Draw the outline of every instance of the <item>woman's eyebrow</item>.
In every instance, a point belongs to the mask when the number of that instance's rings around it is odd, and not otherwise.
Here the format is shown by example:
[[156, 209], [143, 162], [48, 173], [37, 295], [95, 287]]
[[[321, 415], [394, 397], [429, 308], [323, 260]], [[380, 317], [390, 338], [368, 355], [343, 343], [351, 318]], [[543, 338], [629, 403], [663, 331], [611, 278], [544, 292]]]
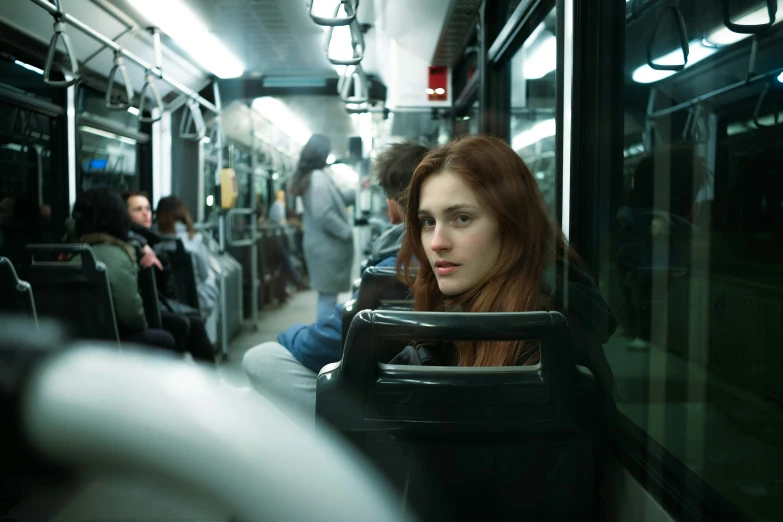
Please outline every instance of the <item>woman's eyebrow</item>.
[[[455, 212], [459, 210], [477, 210], [480, 208], [476, 205], [465, 203], [458, 203], [450, 206], [443, 209], [443, 213], [446, 214]], [[430, 215], [433, 213], [431, 211], [425, 208], [421, 208], [417, 211], [419, 215]]]

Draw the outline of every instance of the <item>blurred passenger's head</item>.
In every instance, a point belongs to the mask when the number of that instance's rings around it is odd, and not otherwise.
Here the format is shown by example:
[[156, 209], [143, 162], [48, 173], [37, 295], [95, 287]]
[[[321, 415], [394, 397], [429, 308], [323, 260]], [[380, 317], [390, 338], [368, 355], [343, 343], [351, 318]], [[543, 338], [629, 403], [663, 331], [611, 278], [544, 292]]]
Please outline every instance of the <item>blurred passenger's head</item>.
[[[420, 163], [404, 196], [406, 203], [406, 231], [398, 258], [398, 270], [405, 280], [410, 281], [408, 275], [418, 259], [418, 272], [412, 285], [415, 309], [426, 311], [457, 309], [476, 312], [530, 311], [538, 309], [540, 288], [545, 266], [564, 251], [564, 240], [561, 231], [552, 221], [533, 175], [519, 156], [502, 140], [485, 136], [466, 136], [434, 149]], [[524, 345], [518, 342], [511, 348], [489, 342], [463, 343], [459, 353], [459, 365], [486, 366], [514, 364], [523, 353]]]
[[77, 199], [74, 205], [73, 212], [74, 227], [77, 238], [88, 234], [101, 233], [110, 235], [123, 241], [127, 240], [128, 232], [130, 224], [126, 204], [119, 192], [109, 187], [98, 187], [83, 192]]
[[176, 230], [175, 223], [182, 223], [187, 227], [188, 233], [191, 238], [195, 235], [195, 231], [192, 218], [186, 205], [175, 196], [169, 196], [161, 199], [158, 203], [156, 214], [158, 225], [158, 230], [163, 234], [175, 234]]
[[408, 186], [415, 170], [419, 163], [428, 152], [427, 148], [411, 140], [399, 143], [391, 144], [377, 156], [374, 167], [375, 175], [387, 198], [387, 206], [391, 223], [396, 224], [402, 223], [405, 211], [399, 201], [399, 196]]
[[123, 194], [127, 204], [127, 211], [130, 218], [133, 222], [146, 228], [150, 228], [152, 223], [152, 212], [149, 195], [145, 192], [141, 191], [128, 191]]
[[324, 168], [327, 164], [327, 159], [330, 153], [331, 147], [331, 143], [328, 137], [318, 134], [313, 134], [303, 148], [301, 152], [297, 167], [289, 184], [288, 190], [295, 196], [302, 195], [308, 188], [312, 171]]

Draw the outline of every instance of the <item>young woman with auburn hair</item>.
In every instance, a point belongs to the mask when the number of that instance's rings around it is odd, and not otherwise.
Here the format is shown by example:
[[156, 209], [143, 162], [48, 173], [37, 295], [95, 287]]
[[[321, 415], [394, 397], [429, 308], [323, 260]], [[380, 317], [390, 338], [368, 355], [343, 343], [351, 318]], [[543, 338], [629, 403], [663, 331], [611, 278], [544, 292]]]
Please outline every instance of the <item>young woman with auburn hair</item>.
[[[411, 287], [416, 311], [511, 312], [558, 310], [568, 317], [576, 341], [578, 362], [589, 367], [607, 390], [611, 390], [612, 377], [601, 346], [614, 331], [617, 323], [574, 249], [568, 245], [558, 224], [552, 220], [534, 177], [525, 163], [504, 141], [487, 136], [464, 136], [433, 150], [420, 162], [406, 193], [406, 231], [397, 262], [398, 275]], [[435, 348], [410, 346], [393, 361], [402, 364], [430, 364], [466, 366], [502, 366], [536, 364], [540, 357], [537, 344], [528, 342], [489, 341], [466, 341]], [[558, 266], [568, 265], [568, 282], [563, 284]], [[568, 308], [562, 301], [566, 286], [568, 290]]]

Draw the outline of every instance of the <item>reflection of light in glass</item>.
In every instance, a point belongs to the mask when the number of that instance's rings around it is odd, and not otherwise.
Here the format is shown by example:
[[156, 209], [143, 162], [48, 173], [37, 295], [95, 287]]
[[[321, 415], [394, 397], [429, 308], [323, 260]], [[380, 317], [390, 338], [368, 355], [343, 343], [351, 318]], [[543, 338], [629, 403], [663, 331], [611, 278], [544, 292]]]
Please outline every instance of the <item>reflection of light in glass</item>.
[[206, 205], [208, 206], [212, 206], [214, 203], [214, 199], [213, 195], [208, 195], [206, 199]]
[[209, 30], [199, 17], [181, 0], [134, 0], [132, 3], [145, 17], [169, 36], [197, 62], [203, 67], [220, 78], [234, 78], [242, 75], [244, 71], [244, 64], [217, 38]]
[[[648, 64], [644, 64], [635, 70], [632, 75], [632, 79], [639, 83], [650, 83], [658, 81], [668, 77], [679, 71], [654, 70]], [[717, 48], [705, 47], [699, 40], [694, 40], [689, 43], [689, 54], [687, 63], [685, 69], [717, 52]], [[654, 63], [664, 65], [672, 65], [681, 64], [683, 60], [682, 50], [677, 49], [661, 57], [654, 59]]]
[[41, 69], [26, 63], [18, 60], [14, 60], [15, 64], [41, 75], [45, 72]]
[[139, 109], [135, 107], [131, 106], [129, 108], [128, 106], [127, 112], [135, 116], [138, 116], [139, 114]]
[[105, 131], [91, 127], [85, 126], [80, 126], [79, 130], [86, 133], [95, 135], [115, 140], [131, 145], [136, 145], [136, 140], [124, 136], [120, 136], [116, 134]]
[[[557, 44], [555, 36], [550, 32], [546, 30], [542, 30], [538, 36], [532, 43], [526, 53], [522, 68], [523, 76], [527, 79], [539, 79], [556, 69], [557, 55]], [[539, 27], [543, 27], [543, 22]]]
[[556, 134], [556, 123], [554, 118], [552, 119], [544, 120], [536, 123], [533, 127], [518, 134], [512, 139], [512, 148], [516, 151], [533, 144], [545, 138], [553, 136]]
[[426, 91], [426, 92], [428, 95], [432, 95], [435, 94], [435, 90], [431, 88], [427, 88]]
[[284, 103], [277, 99], [270, 97], [262, 97], [254, 100], [252, 105], [254, 109], [267, 119], [273, 124], [281, 129], [300, 144], [304, 144], [312, 134], [310, 130]]
[[445, 89], [441, 88], [437, 88], [436, 90], [435, 88], [435, 94], [441, 95], [445, 94]]
[[[735, 33], [723, 25], [709, 34], [705, 38], [710, 44], [723, 46], [735, 43], [747, 38], [751, 34]], [[740, 25], [760, 25], [769, 23], [769, 14], [766, 5], [765, 6], [738, 18], [732, 17], [735, 24]], [[778, 0], [777, 5], [777, 16], [774, 24], [778, 23], [783, 19], [780, 15], [783, 10], [783, 0]]]
[[336, 159], [335, 155], [333, 154], [329, 154], [326, 161], [327, 161], [327, 164], [333, 164]]
[[279, 178], [279, 174], [277, 173], [273, 173], [272, 178], [274, 180], [280, 179]]
[[778, 82], [783, 83], [783, 72], [782, 72], [778, 75], [777, 80]]

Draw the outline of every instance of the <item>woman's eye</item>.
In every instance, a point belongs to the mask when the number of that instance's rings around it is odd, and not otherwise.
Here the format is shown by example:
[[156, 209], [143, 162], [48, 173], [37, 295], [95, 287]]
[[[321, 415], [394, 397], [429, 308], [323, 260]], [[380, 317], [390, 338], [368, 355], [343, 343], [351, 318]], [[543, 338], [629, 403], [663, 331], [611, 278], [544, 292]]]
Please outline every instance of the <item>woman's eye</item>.
[[425, 227], [429, 227], [434, 226], [434, 219], [430, 218], [423, 218], [421, 221], [422, 226]]
[[457, 217], [457, 221], [462, 224], [466, 224], [466, 223], [470, 222], [471, 218], [469, 216], [465, 215], [460, 215]]

